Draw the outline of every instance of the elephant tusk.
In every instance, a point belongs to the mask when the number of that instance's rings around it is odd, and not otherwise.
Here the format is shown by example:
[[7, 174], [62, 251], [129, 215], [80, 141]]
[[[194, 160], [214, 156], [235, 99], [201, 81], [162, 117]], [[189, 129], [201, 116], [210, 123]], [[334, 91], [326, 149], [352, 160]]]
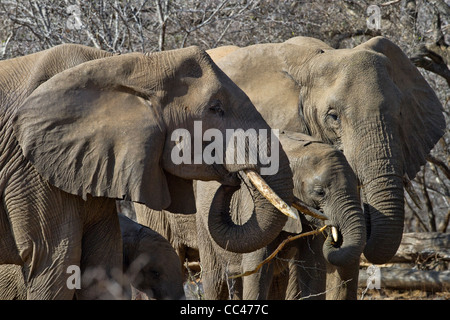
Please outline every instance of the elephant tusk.
[[334, 242], [337, 243], [339, 238], [338, 237], [338, 231], [336, 227], [332, 226], [331, 227], [331, 231], [332, 237]]
[[292, 205], [295, 208], [304, 214], [307, 215], [323, 220], [329, 220], [329, 218], [325, 215], [319, 211], [307, 205], [296, 197], [294, 197], [294, 201]]
[[294, 219], [298, 219], [297, 215], [288, 204], [279, 197], [270, 187], [263, 179], [259, 174], [254, 171], [250, 170], [243, 170], [251, 182], [266, 199], [270, 201], [277, 209], [287, 216]]
[[403, 181], [405, 189], [411, 198], [412, 200], [419, 209], [422, 209], [420, 203], [421, 202], [420, 199], [415, 191], [409, 178], [407, 174], [406, 173], [403, 177]]

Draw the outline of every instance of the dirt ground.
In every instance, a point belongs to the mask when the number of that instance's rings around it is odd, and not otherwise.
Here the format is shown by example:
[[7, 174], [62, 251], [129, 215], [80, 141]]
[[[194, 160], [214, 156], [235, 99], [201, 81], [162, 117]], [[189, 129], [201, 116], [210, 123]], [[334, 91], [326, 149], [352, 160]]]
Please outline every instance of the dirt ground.
[[450, 291], [440, 292], [428, 292], [420, 290], [401, 290], [383, 289], [375, 290], [377, 289], [368, 290], [363, 296], [363, 288], [358, 289], [358, 299], [365, 300], [450, 300]]
[[[368, 290], [364, 293], [364, 288], [359, 288], [358, 293], [358, 300], [450, 300], [450, 291], [436, 292], [430, 292], [419, 290], [406, 290], [378, 289], [374, 289]], [[202, 286], [200, 282], [193, 282], [185, 285], [185, 289], [186, 295], [188, 300], [198, 300], [203, 298]]]

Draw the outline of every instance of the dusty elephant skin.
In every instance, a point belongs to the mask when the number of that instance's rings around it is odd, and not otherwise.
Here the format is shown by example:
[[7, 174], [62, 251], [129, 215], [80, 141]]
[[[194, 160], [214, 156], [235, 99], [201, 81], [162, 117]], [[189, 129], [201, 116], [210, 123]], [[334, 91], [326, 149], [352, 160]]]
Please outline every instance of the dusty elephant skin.
[[[122, 247], [120, 229], [115, 206], [115, 199], [126, 199], [144, 204], [153, 209], [189, 213], [196, 212], [192, 180], [215, 180], [228, 185], [237, 185], [236, 172], [246, 169], [260, 170], [261, 165], [248, 163], [198, 164], [174, 164], [170, 154], [178, 142], [170, 139], [172, 131], [182, 128], [192, 133], [195, 121], [201, 121], [204, 131], [213, 128], [224, 134], [227, 129], [270, 129], [247, 97], [211, 60], [205, 52], [195, 47], [146, 55], [138, 53], [115, 55], [92, 48], [75, 45], [62, 45], [34, 54], [0, 62], [0, 191], [3, 196], [0, 211], [0, 264], [10, 263], [23, 266], [28, 299], [71, 299], [75, 292], [66, 285], [68, 266], [79, 265], [82, 272], [90, 267], [103, 266], [108, 273], [122, 265]], [[288, 203], [292, 202], [292, 176], [285, 153], [280, 148], [279, 171], [266, 181], [280, 197]], [[263, 222], [254, 232], [267, 233], [272, 240], [282, 228], [287, 218], [281, 214], [266, 201]], [[76, 298], [83, 299], [90, 298], [96, 287], [80, 289]], [[251, 244], [264, 247], [267, 243]]]
[[[120, 224], [123, 240], [124, 272], [125, 276], [123, 284], [124, 285], [123, 292], [124, 297], [131, 295], [129, 286], [132, 285], [150, 298], [157, 299], [180, 299], [184, 298], [183, 284], [183, 278], [181, 272], [181, 265], [178, 257], [175, 251], [167, 240], [158, 233], [123, 216], [119, 216]], [[27, 298], [27, 290], [23, 276], [21, 266], [4, 264], [6, 265], [0, 265], [0, 300], [22, 300]]]
[[[277, 255], [278, 259], [265, 267], [257, 274], [238, 279], [233, 284], [233, 297], [251, 299], [298, 299], [310, 296], [317, 299], [325, 299], [327, 268], [334, 271], [334, 289], [329, 291], [327, 298], [338, 299], [356, 299], [359, 259], [365, 244], [365, 223], [357, 190], [357, 180], [345, 157], [331, 146], [304, 134], [285, 132], [280, 134], [280, 140], [288, 156], [294, 176], [294, 195], [310, 206], [322, 210], [330, 219], [327, 224], [335, 226], [339, 232], [337, 241], [332, 240], [331, 236], [324, 241], [323, 237], [317, 236], [298, 239]], [[177, 250], [182, 262], [198, 258], [192, 252], [200, 251], [203, 284], [206, 299], [227, 299], [230, 294], [225, 280], [227, 276], [239, 274], [252, 269], [259, 264], [289, 235], [297, 232], [301, 229], [305, 232], [322, 226], [319, 220], [313, 218], [307, 219], [302, 216], [302, 228], [291, 218], [277, 239], [264, 248], [251, 253], [243, 254], [232, 253], [215, 244], [208, 231], [210, 223], [217, 223], [217, 219], [208, 219], [212, 200], [219, 185], [215, 183], [197, 181], [195, 190], [199, 211], [197, 215], [179, 215], [166, 211], [157, 212], [139, 204], [134, 204], [138, 221], [153, 228], [165, 236]], [[233, 195], [230, 204], [234, 222], [244, 225], [253, 211], [254, 203], [247, 187], [243, 184], [240, 190]]]
[[187, 261], [197, 263], [199, 260], [197, 232], [196, 231], [196, 215], [188, 214], [177, 214], [164, 210], [153, 210], [144, 205], [138, 203], [134, 203], [134, 208], [136, 216], [136, 220], [141, 224], [147, 226], [160, 234], [169, 241], [177, 253], [182, 264], [183, 264]]
[[[358, 194], [356, 177], [342, 153], [327, 144], [298, 133], [280, 133], [280, 140], [289, 158], [294, 177], [294, 195], [308, 205], [321, 210], [329, 219], [328, 224], [337, 227], [339, 239], [333, 240], [330, 234], [325, 242], [318, 236], [307, 240], [312, 248], [322, 246], [310, 260], [318, 260], [322, 257], [335, 268], [348, 268], [359, 264], [359, 259], [365, 244], [365, 223]], [[202, 266], [203, 284], [206, 299], [227, 299], [229, 294], [225, 277], [252, 270], [271, 254], [276, 247], [291, 233], [297, 233], [299, 229], [293, 219], [289, 221], [277, 239], [264, 248], [245, 254], [235, 254], [221, 248], [211, 238], [208, 231], [211, 225], [219, 222], [215, 215], [209, 216], [217, 208], [210, 206], [219, 187], [217, 183], [197, 181], [197, 198], [198, 212], [196, 216], [200, 259]], [[277, 255], [277, 260], [265, 265], [258, 273], [233, 280], [234, 298], [251, 299], [282, 299], [286, 297], [288, 281], [288, 261], [303, 244], [302, 240], [298, 244], [294, 242]], [[253, 212], [253, 192], [247, 183], [242, 184], [240, 190], [233, 195], [230, 203], [232, 218], [236, 223], [244, 225]], [[353, 273], [344, 280], [350, 280], [343, 294], [344, 298], [356, 298], [358, 268], [352, 268]], [[294, 283], [300, 282], [309, 275], [322, 272], [322, 288], [325, 283], [325, 267], [320, 271], [307, 268], [302, 279], [289, 279]], [[298, 298], [308, 294], [305, 289], [298, 287], [295, 293], [291, 291], [289, 295]], [[318, 222], [303, 220], [306, 229], [314, 227]], [[299, 261], [303, 261], [307, 250], [300, 249]], [[305, 269], [302, 262], [295, 262], [300, 264]]]
[[[183, 282], [183, 278], [181, 272], [181, 264], [175, 251], [167, 240], [156, 232], [146, 227], [141, 225], [120, 214], [119, 218], [121, 231], [123, 238], [124, 273], [125, 273], [123, 293], [124, 297], [131, 295], [130, 290], [132, 285], [137, 289], [146, 294], [148, 298], [159, 299], [184, 299]], [[22, 300], [26, 299], [27, 291], [21, 267], [17, 265], [6, 264], [0, 266], [0, 300]]]
[[177, 254], [169, 242], [161, 235], [148, 227], [141, 225], [122, 215], [119, 216], [123, 242], [123, 270], [132, 286], [145, 294], [148, 298], [159, 299], [168, 299], [173, 300], [184, 299], [182, 267]]
[[263, 44], [240, 48], [224, 47], [225, 55], [220, 47], [209, 51], [217, 64], [250, 98], [258, 110], [272, 127], [306, 133], [333, 145], [342, 150], [356, 174], [364, 192], [368, 239], [364, 252], [367, 259], [374, 263], [384, 263], [390, 260], [398, 248], [403, 230], [404, 216], [403, 182], [413, 179], [431, 149], [443, 134], [445, 126], [442, 106], [435, 94], [416, 68], [399, 48], [386, 38], [376, 37], [352, 49], [333, 49], [320, 40], [304, 37], [296, 37], [279, 44]]

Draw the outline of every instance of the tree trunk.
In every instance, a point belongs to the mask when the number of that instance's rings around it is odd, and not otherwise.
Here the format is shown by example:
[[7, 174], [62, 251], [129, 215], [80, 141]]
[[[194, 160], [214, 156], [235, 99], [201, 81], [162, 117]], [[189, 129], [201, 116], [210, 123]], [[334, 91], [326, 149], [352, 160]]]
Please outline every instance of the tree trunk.
[[[405, 233], [402, 238], [400, 246], [395, 255], [390, 261], [390, 263], [412, 263], [425, 260], [429, 258], [439, 259], [446, 261], [450, 261], [450, 233], [428, 232], [421, 232], [419, 233]], [[368, 263], [364, 256], [362, 256], [361, 261], [363, 265]]]

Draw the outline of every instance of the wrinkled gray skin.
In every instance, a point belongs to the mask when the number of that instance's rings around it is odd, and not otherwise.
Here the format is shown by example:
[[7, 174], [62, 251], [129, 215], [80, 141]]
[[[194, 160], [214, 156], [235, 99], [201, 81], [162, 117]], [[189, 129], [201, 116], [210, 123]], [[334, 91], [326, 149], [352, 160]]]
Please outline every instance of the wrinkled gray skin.
[[[296, 263], [303, 267], [304, 255], [309, 250], [302, 245], [306, 240], [311, 247], [319, 248], [309, 260], [315, 261], [320, 260], [339, 270], [352, 268], [352, 272], [345, 275], [344, 280], [350, 280], [341, 293], [348, 298], [356, 298], [359, 258], [364, 248], [366, 236], [365, 223], [357, 188], [357, 180], [343, 154], [329, 145], [307, 136], [296, 133], [282, 133], [279, 138], [289, 158], [294, 177], [294, 195], [307, 204], [324, 212], [330, 219], [326, 224], [335, 226], [339, 233], [339, 240], [334, 244], [330, 235], [324, 242], [322, 236], [310, 237], [297, 243], [293, 242], [280, 252], [272, 263], [265, 265], [258, 273], [236, 279], [233, 285], [234, 298], [251, 299], [285, 299], [288, 276], [288, 259], [292, 258], [297, 250], [300, 250]], [[229, 295], [226, 282], [226, 275], [234, 275], [252, 270], [271, 254], [288, 235], [300, 231], [295, 221], [290, 219], [278, 238], [266, 247], [250, 253], [242, 254], [235, 254], [221, 248], [212, 239], [208, 231], [214, 220], [210, 215], [212, 200], [218, 187], [218, 183], [197, 181], [196, 195], [198, 211], [196, 216], [197, 222], [198, 242], [202, 272], [203, 287], [206, 299], [226, 299]], [[244, 224], [253, 211], [252, 188], [247, 188], [247, 180], [231, 198], [232, 218], [237, 224]], [[304, 228], [308, 231], [315, 226], [320, 226], [319, 221], [303, 219]], [[321, 283], [323, 288], [325, 281], [326, 268], [313, 271], [321, 275]], [[302, 297], [307, 292], [300, 292], [301, 286], [296, 293], [290, 292], [290, 296]], [[298, 278], [290, 281], [299, 282]], [[276, 275], [276, 281], [272, 281]]]
[[[169, 241], [179, 257], [181, 263], [183, 266], [186, 261], [191, 262], [199, 262], [198, 243], [196, 228], [196, 215], [188, 214], [178, 214], [163, 210], [159, 211], [150, 209], [144, 205], [138, 203], [134, 203], [134, 207], [136, 215], [136, 220], [141, 224], [147, 226], [160, 234]], [[194, 186], [197, 184], [194, 181]]]
[[[333, 220], [325, 222], [337, 227], [340, 232], [340, 240], [345, 239], [345, 243], [336, 248], [322, 236], [304, 237], [292, 243], [277, 256], [290, 261], [286, 264], [275, 259], [273, 267], [263, 269], [266, 274], [262, 279], [254, 276], [242, 278], [254, 289], [247, 298], [292, 299], [308, 298], [313, 299], [353, 300], [357, 298], [357, 282], [359, 270], [359, 255], [365, 240], [365, 232], [361, 211], [358, 207], [354, 173], [341, 153], [306, 135], [289, 132], [280, 136], [284, 149], [287, 153], [294, 172], [294, 194], [309, 205], [325, 212]], [[143, 204], [134, 203], [137, 221], [157, 231], [170, 241], [180, 258], [181, 263], [199, 261], [199, 245], [203, 250], [201, 263], [203, 272], [207, 266], [214, 271], [210, 274], [202, 272], [207, 297], [214, 299], [225, 299], [230, 296], [223, 279], [225, 272], [237, 274], [249, 269], [258, 264], [275, 249], [278, 244], [298, 229], [295, 224], [291, 224], [267, 247], [250, 254], [241, 255], [228, 252], [214, 244], [206, 229], [206, 217], [202, 219], [197, 229], [196, 215], [186, 215], [150, 209]], [[232, 214], [237, 215], [243, 213], [243, 220], [253, 208], [252, 201], [245, 189], [237, 193], [244, 199], [239, 199], [240, 211], [233, 207]], [[330, 193], [338, 198], [337, 203], [344, 207], [345, 203], [340, 193], [347, 193], [349, 206], [352, 202], [355, 210], [351, 215], [331, 209]], [[303, 233], [322, 227], [323, 221], [300, 214]], [[206, 214], [208, 202], [212, 197], [214, 189], [201, 183], [201, 194], [209, 194], [205, 197], [199, 196], [206, 204], [202, 212]], [[326, 203], [316, 195], [327, 183], [332, 184], [332, 191], [328, 190]], [[242, 283], [239, 279], [236, 285], [241, 286], [240, 291], [236, 292], [234, 298], [242, 297]], [[235, 206], [239, 198], [235, 195], [232, 202]], [[332, 260], [334, 264], [328, 262], [324, 255]], [[194, 184], [197, 192], [199, 181]], [[311, 141], [315, 142], [305, 147]], [[340, 179], [341, 185], [336, 184]], [[199, 244], [199, 237], [203, 243]]]
[[357, 176], [365, 197], [365, 212], [367, 224], [367, 243], [364, 253], [367, 259], [374, 263], [386, 263], [393, 257], [401, 241], [404, 219], [404, 176], [413, 179], [432, 148], [444, 133], [445, 123], [442, 106], [432, 89], [401, 49], [386, 38], [376, 37], [352, 49], [334, 49], [319, 40], [306, 37], [295, 37], [283, 43], [261, 44], [240, 48], [228, 46], [207, 51], [215, 62], [249, 97], [272, 128], [307, 133], [342, 150]]
[[[0, 192], [2, 196], [0, 207], [0, 264], [14, 264], [22, 266], [27, 287], [27, 299], [72, 299], [76, 290], [66, 287], [67, 268], [72, 265], [80, 266], [82, 273], [82, 289], [77, 292], [77, 299], [88, 299], [101, 289], [99, 284], [84, 286], [84, 270], [98, 265], [109, 274], [122, 267], [122, 246], [120, 229], [114, 199], [125, 199], [142, 203], [153, 209], [189, 213], [196, 212], [192, 180], [215, 180], [228, 185], [237, 185], [236, 171], [247, 169], [259, 170], [260, 165], [226, 163], [222, 165], [192, 164], [175, 164], [170, 154], [179, 141], [170, 140], [174, 129], [185, 128], [194, 138], [194, 120], [202, 121], [202, 130], [217, 128], [224, 136], [227, 129], [270, 129], [247, 97], [211, 60], [205, 52], [195, 47], [146, 55], [139, 53], [116, 55], [80, 45], [61, 45], [38, 53], [0, 62]], [[252, 233], [267, 235], [272, 241], [282, 228], [287, 218], [266, 201], [261, 200], [259, 224], [253, 223]], [[292, 176], [285, 153], [280, 149], [280, 169], [277, 174], [267, 177], [267, 182], [285, 202], [292, 202]], [[231, 238], [230, 231], [239, 250], [253, 250], [268, 244], [255, 242], [244, 248], [234, 228], [218, 228], [223, 238]]]
[[[147, 227], [141, 225], [122, 215], [119, 215], [119, 219], [123, 242], [123, 271], [126, 276], [123, 284], [124, 296], [131, 294], [130, 285], [142, 292], [149, 298], [154, 299], [169, 299], [173, 300], [184, 299], [183, 280], [180, 261], [174, 249], [166, 239], [156, 232]], [[0, 300], [22, 300], [26, 299], [27, 291], [21, 267], [17, 265], [6, 264], [0, 266]]]
[[27, 291], [21, 267], [17, 265], [9, 264], [0, 265], [0, 300], [26, 300], [26, 291]]

